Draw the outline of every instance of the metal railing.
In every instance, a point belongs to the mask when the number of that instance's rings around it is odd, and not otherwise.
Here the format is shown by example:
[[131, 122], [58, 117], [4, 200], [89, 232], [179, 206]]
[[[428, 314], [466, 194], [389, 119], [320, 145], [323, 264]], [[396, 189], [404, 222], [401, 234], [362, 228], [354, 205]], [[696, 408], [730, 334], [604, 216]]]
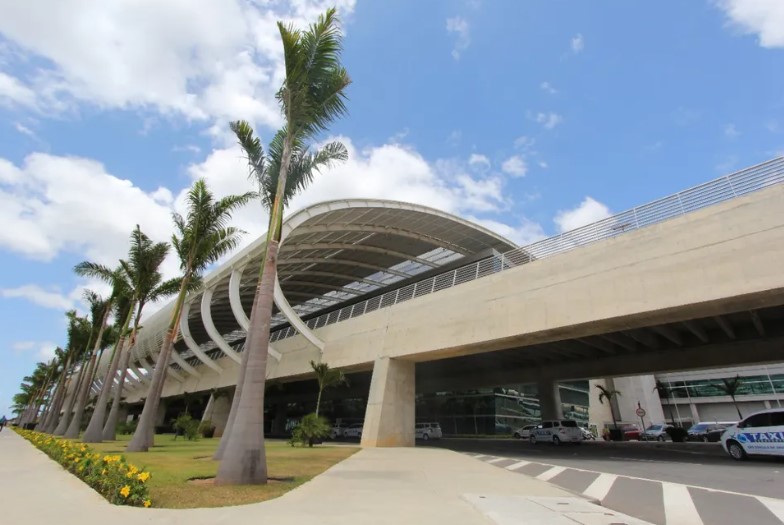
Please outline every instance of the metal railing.
[[[349, 306], [310, 319], [305, 323], [309, 328], [316, 329], [368, 313], [512, 268], [641, 228], [655, 224], [777, 184], [784, 182], [784, 157], [780, 157], [731, 174], [573, 230], [443, 273]], [[274, 342], [297, 334], [297, 330], [290, 326], [271, 333], [270, 341]]]

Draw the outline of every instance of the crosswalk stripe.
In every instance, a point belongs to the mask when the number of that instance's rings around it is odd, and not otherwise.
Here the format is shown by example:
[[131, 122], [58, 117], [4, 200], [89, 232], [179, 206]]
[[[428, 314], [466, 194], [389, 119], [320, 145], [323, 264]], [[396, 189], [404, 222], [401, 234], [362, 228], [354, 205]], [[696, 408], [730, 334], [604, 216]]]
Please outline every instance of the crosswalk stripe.
[[485, 462], [490, 464], [495, 463], [506, 460], [508, 458], [498, 457]]
[[536, 476], [536, 480], [537, 479], [544, 481], [548, 481], [566, 470], [566, 467], [557, 466], [552, 468]]
[[756, 498], [773, 514], [780, 520], [784, 523], [784, 500], [773, 499], [769, 498], [761, 497]]
[[704, 525], [692, 499], [687, 486], [668, 482], [661, 482], [663, 493], [663, 500], [665, 515], [665, 520], [667, 525]]
[[482, 454], [479, 454], [472, 456], [476, 459], [480, 459], [485, 457], [487, 455]]
[[613, 474], [601, 473], [583, 492], [584, 495], [590, 498], [594, 498], [600, 502], [606, 497], [612, 487], [618, 476]]
[[514, 463], [505, 467], [508, 470], [515, 470], [522, 467], [527, 465], [531, 463], [528, 461], [520, 461], [515, 463]]

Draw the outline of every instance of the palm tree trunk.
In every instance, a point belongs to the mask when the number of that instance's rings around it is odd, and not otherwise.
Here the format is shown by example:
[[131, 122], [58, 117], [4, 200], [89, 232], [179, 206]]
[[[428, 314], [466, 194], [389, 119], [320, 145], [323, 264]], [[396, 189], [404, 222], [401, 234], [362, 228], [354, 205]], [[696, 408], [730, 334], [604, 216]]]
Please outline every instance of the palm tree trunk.
[[190, 277], [187, 271], [182, 282], [168, 330], [155, 365], [151, 382], [139, 422], [132, 438], [126, 449], [127, 452], [146, 452], [154, 443], [154, 425], [165, 379], [170, 356], [174, 345], [174, 341], [179, 330], [182, 309], [190, 282]]
[[248, 362], [249, 350], [251, 343], [251, 338], [252, 332], [246, 333], [245, 348], [242, 355], [237, 384], [236, 384], [228, 419], [218, 448], [213, 457], [214, 460], [222, 460], [227, 445], [229, 441], [237, 414], [237, 410], [242, 394], [242, 389]]
[[319, 390], [315, 412], [316, 416], [318, 416], [320, 407], [320, 402], [322, 397], [323, 387], [320, 386]]
[[137, 309], [131, 334], [123, 354], [121, 364], [119, 370], [121, 371], [120, 376], [119, 383], [115, 391], [111, 408], [109, 415], [103, 428], [103, 439], [109, 441], [116, 441], [116, 426], [118, 421], [120, 404], [127, 374], [132, 350], [135, 345], [138, 328], [144, 303], [141, 300], [137, 305]]
[[81, 365], [73, 387], [74, 386], [73, 390], [69, 393], [66, 392], [67, 397], [64, 403], [65, 408], [53, 433], [56, 436], [62, 436], [67, 429], [70, 422], [70, 418], [81, 383], [85, 376], [86, 371], [84, 365]]
[[49, 411], [41, 429], [44, 433], [51, 433], [56, 425], [57, 416], [59, 415], [60, 407], [62, 403], [61, 399], [64, 394], [64, 389], [68, 376], [70, 365], [70, 355], [67, 355], [61, 374], [50, 403]]
[[278, 242], [268, 238], [267, 247], [262, 279], [258, 284], [250, 320], [249, 335], [253, 344], [245, 349], [248, 357], [240, 401], [237, 406], [237, 414], [216, 477], [216, 484], [263, 484], [267, 482], [267, 471], [264, 436], [263, 411], [269, 338], [278, 247]]
[[80, 430], [85, 407], [88, 397], [91, 384], [92, 385], [97, 361], [96, 356], [100, 350], [103, 336], [111, 310], [111, 302], [108, 302], [106, 308], [93, 350], [90, 354], [86, 377], [80, 388], [73, 417], [69, 426], [64, 435], [64, 437], [71, 439], [77, 438]]
[[743, 417], [740, 410], [735, 398], [735, 395], [731, 395], [731, 398], [735, 407], [739, 417], [739, 421], [743, 419]]
[[72, 381], [72, 377], [69, 377], [59, 384], [59, 389], [55, 397], [55, 401], [48, 417], [45, 429], [44, 430], [45, 433], [52, 434], [56, 427], [58, 420], [65, 398], [68, 387]]
[[131, 321], [134, 309], [132, 304], [121, 328], [120, 336], [115, 346], [111, 360], [108, 368], [91, 418], [82, 440], [84, 443], [97, 443], [102, 441], [104, 421], [108, 399], [115, 377], [125, 340], [125, 333]]

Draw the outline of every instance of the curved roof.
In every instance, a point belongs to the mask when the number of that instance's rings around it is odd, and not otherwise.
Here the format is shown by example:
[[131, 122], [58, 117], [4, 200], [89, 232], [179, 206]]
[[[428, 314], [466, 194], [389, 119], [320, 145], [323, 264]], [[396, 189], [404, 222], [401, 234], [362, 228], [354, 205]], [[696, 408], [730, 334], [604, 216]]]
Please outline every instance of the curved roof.
[[[504, 252], [517, 247], [514, 243], [493, 232], [463, 219], [425, 206], [385, 200], [341, 200], [316, 204], [296, 212], [285, 221], [278, 263], [278, 277], [283, 294], [294, 311], [303, 319], [376, 295], [452, 266], [489, 256], [493, 251]], [[212, 293], [203, 301], [204, 290], [188, 296], [187, 326], [181, 332], [213, 359], [221, 357], [223, 353], [210, 335], [200, 309], [209, 305], [209, 316], [216, 330], [230, 346], [244, 341], [245, 332], [232, 311], [230, 291], [231, 272], [242, 271], [239, 287], [239, 296], [245, 315], [249, 317], [265, 242], [265, 234], [206, 276], [203, 287]], [[157, 354], [173, 308], [173, 301], [146, 320], [134, 348], [134, 361]], [[181, 357], [197, 365], [197, 358], [181, 338], [175, 346]], [[289, 325], [287, 319], [276, 309], [273, 319], [273, 331]], [[175, 355], [175, 369], [185, 365]]]

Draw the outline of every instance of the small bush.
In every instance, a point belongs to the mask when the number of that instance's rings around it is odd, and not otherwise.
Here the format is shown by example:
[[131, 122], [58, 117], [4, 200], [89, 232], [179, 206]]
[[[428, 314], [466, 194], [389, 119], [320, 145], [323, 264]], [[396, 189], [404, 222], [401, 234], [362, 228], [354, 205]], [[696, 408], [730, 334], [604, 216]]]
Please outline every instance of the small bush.
[[177, 435], [184, 435], [189, 440], [196, 440], [199, 436], [199, 421], [195, 420], [187, 413], [180, 414], [174, 421], [173, 426]]
[[685, 442], [688, 435], [688, 431], [684, 428], [680, 427], [671, 427], [666, 430], [673, 442]]
[[150, 507], [151, 503], [147, 482], [152, 474], [129, 464], [122, 455], [101, 455], [83, 444], [37, 432], [19, 429], [14, 430], [70, 472], [85, 482], [113, 504]]
[[204, 420], [199, 426], [199, 431], [204, 438], [213, 438], [216, 428], [214, 424], [209, 420]]
[[132, 421], [128, 422], [122, 421], [117, 424], [117, 433], [121, 435], [131, 435], [135, 432], [137, 427], [138, 421]]
[[293, 430], [289, 443], [293, 446], [297, 444], [307, 445], [311, 448], [315, 442], [319, 442], [329, 435], [330, 431], [330, 425], [326, 418], [322, 416], [318, 416], [314, 413], [310, 413], [303, 417], [299, 424]]

